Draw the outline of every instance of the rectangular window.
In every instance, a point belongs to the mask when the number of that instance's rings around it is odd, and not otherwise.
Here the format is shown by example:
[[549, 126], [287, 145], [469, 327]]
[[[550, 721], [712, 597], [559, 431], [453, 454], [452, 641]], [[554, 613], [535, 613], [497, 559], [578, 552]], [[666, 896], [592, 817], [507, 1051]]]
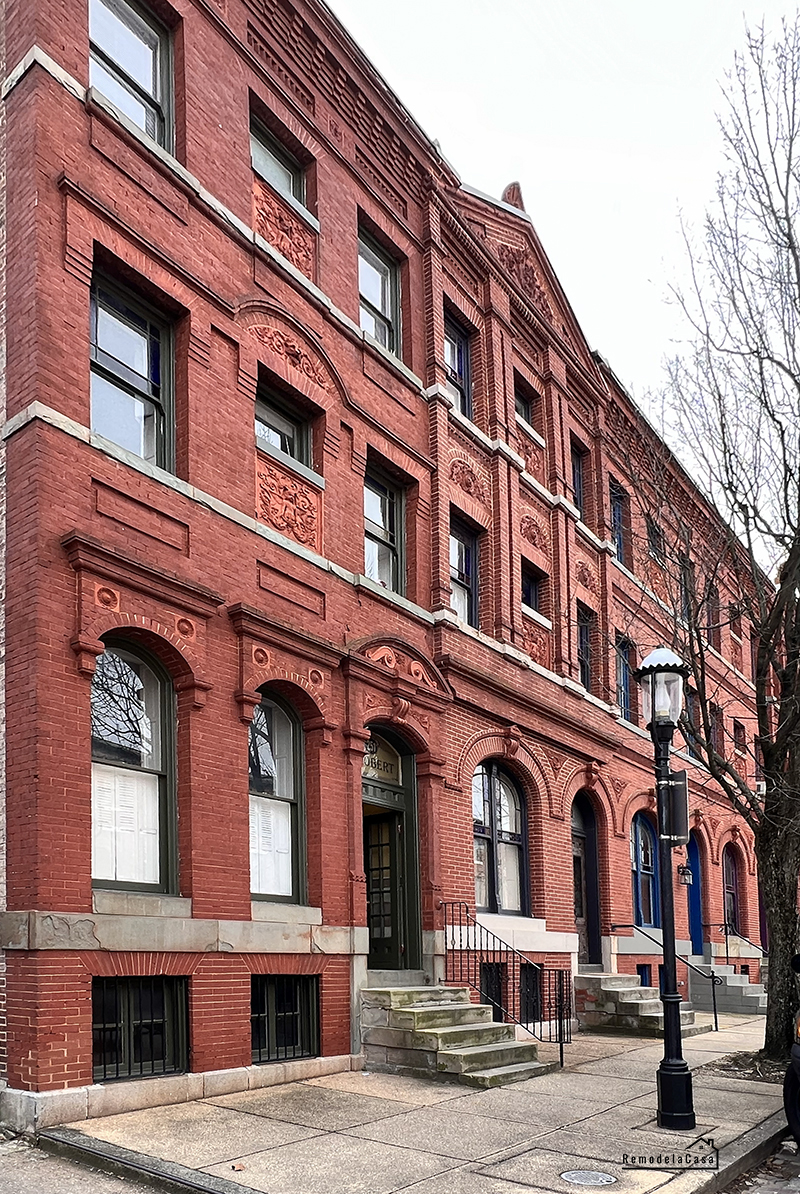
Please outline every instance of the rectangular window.
[[692, 615], [694, 582], [693, 567], [688, 557], [683, 554], [679, 560], [679, 575], [678, 579], [679, 589], [679, 612], [681, 619], [685, 622], [689, 622]]
[[252, 1059], [255, 1064], [319, 1056], [319, 1037], [319, 980], [316, 975], [251, 975], [251, 1023]]
[[592, 611], [579, 602], [577, 608], [577, 652], [580, 682], [587, 691], [591, 691], [592, 683], [592, 635], [594, 623], [594, 615]]
[[290, 196], [301, 204], [305, 202], [304, 172], [299, 162], [260, 124], [254, 121], [251, 125], [250, 139], [252, 169], [279, 193]]
[[611, 525], [611, 537], [615, 547], [618, 560], [625, 566], [629, 566], [628, 537], [628, 497], [626, 491], [612, 477], [609, 482], [610, 517]]
[[694, 760], [700, 760], [701, 756], [697, 744], [701, 734], [701, 726], [699, 700], [696, 692], [687, 688], [686, 695], [686, 718], [688, 722], [688, 729], [684, 733], [688, 753]]
[[663, 528], [650, 515], [646, 515], [646, 524], [649, 554], [659, 563], [662, 564], [665, 562], [665, 541]]
[[545, 591], [547, 579], [546, 575], [523, 559], [521, 566], [521, 594], [522, 604], [540, 613], [544, 613], [545, 599]]
[[710, 646], [719, 652], [721, 648], [721, 617], [719, 591], [715, 585], [709, 585], [707, 591], [706, 607], [707, 611], [707, 640]]
[[171, 121], [171, 74], [169, 33], [153, 16], [138, 6], [122, 0], [89, 0], [89, 30], [90, 44], [89, 85], [103, 95], [137, 126], [160, 144], [169, 147], [172, 138]]
[[651, 987], [652, 983], [652, 968], [651, 964], [643, 964], [641, 963], [636, 965], [636, 970], [641, 982], [641, 987]]
[[451, 606], [461, 620], [469, 625], [478, 627], [478, 591], [477, 580], [478, 546], [476, 536], [460, 524], [453, 523], [450, 530], [450, 556]]
[[742, 615], [741, 610], [737, 604], [731, 603], [728, 608], [730, 627], [731, 634], [741, 641], [742, 636]]
[[616, 682], [617, 702], [623, 718], [628, 721], [633, 721], [634, 706], [633, 701], [633, 674], [634, 646], [624, 635], [616, 634]]
[[187, 980], [182, 977], [151, 976], [124, 978], [96, 978], [92, 979], [93, 1033], [93, 1078], [97, 1082], [186, 1072], [188, 1068], [187, 995]]
[[91, 290], [91, 427], [94, 432], [152, 463], [168, 469], [173, 467], [173, 420], [171, 382], [171, 339], [167, 325], [134, 296], [97, 280]]
[[518, 384], [516, 384], [514, 394], [516, 415], [530, 425], [532, 425], [532, 404], [531, 400]]
[[736, 753], [740, 755], [745, 755], [747, 751], [747, 737], [745, 725], [738, 720], [734, 720], [733, 725], [734, 745]]
[[399, 313], [399, 272], [397, 263], [365, 233], [359, 233], [359, 272], [360, 326], [390, 352], [400, 356]]
[[368, 474], [365, 479], [364, 491], [365, 547], [365, 575], [391, 591], [403, 593], [402, 546], [402, 494], [373, 475]]
[[724, 716], [723, 711], [719, 706], [711, 705], [709, 711], [711, 746], [717, 754], [723, 757], [725, 753], [724, 744]]
[[310, 438], [308, 423], [289, 409], [288, 405], [267, 389], [259, 388], [257, 395], [255, 410], [255, 430], [257, 443], [266, 444], [305, 465], [310, 465]]
[[571, 449], [571, 463], [573, 498], [573, 502], [580, 514], [581, 519], [585, 521], [585, 461], [587, 453], [573, 442]]
[[445, 319], [444, 353], [447, 376], [447, 390], [455, 402], [456, 409], [467, 418], [472, 419], [472, 406], [470, 364], [470, 351], [469, 336], [460, 326], [450, 319]]

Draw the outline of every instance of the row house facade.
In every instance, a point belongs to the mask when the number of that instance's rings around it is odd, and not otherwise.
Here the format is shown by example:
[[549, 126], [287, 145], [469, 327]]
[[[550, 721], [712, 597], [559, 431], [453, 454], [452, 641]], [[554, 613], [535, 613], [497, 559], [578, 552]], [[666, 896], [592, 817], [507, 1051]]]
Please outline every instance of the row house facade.
[[[606, 364], [590, 351], [513, 184], [499, 201], [465, 186], [324, 5], [311, 0], [92, 0], [71, 5], [7, 0], [4, 80], [5, 242], [6, 752], [4, 917], [7, 1041], [2, 1113], [9, 1122], [57, 1122], [109, 1111], [124, 1079], [138, 1080], [125, 1106], [217, 1093], [359, 1063], [358, 992], [379, 973], [443, 977], [443, 903], [455, 901], [535, 962], [643, 974], [659, 964], [652, 744], [638, 714], [633, 669], [666, 634], [670, 549], [659, 521], [642, 507], [634, 460], [661, 447]], [[691, 780], [690, 900], [675, 887], [680, 950], [719, 954], [723, 921], [758, 940], [758, 895], [751, 837], [679, 742]], [[743, 627], [720, 616], [711, 640], [723, 738], [745, 751], [753, 736]], [[715, 520], [673, 461], [666, 464], [697, 537], [713, 539]], [[720, 609], [736, 604], [720, 578]]]

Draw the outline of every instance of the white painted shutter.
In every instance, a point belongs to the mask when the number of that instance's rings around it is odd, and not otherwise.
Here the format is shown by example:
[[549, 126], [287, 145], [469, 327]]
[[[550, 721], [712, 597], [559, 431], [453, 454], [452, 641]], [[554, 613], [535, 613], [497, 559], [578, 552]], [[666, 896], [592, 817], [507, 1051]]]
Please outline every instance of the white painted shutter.
[[292, 896], [291, 837], [291, 807], [288, 803], [250, 795], [250, 836], [251, 890], [258, 894]]
[[282, 710], [275, 706], [272, 710], [272, 747], [276, 773], [275, 793], [289, 800], [294, 795], [293, 772], [293, 759], [292, 724]]
[[93, 877], [140, 883], [159, 883], [159, 781], [156, 775], [93, 763]]

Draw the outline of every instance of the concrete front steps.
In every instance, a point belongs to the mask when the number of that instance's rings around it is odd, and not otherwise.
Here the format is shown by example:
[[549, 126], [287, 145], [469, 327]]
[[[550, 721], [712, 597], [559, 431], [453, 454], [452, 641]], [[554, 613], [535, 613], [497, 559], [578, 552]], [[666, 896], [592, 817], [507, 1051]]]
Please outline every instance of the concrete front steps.
[[[716, 988], [717, 1012], [744, 1015], [766, 1015], [767, 999], [764, 983], [752, 983], [746, 975], [735, 974], [733, 965], [706, 962], [703, 958], [694, 956], [689, 959], [699, 970], [708, 975], [713, 974], [723, 980]], [[706, 1011], [712, 1011], [711, 982], [690, 971], [690, 992], [693, 1006]]]
[[[577, 1016], [581, 1029], [587, 1031], [621, 1031], [649, 1036], [663, 1036], [663, 1008], [657, 987], [642, 987], [639, 975], [604, 974], [579, 974], [574, 977]], [[682, 1004], [680, 1015], [682, 1037], [688, 1037], [711, 1031], [711, 1024], [697, 1023], [691, 1005]]]
[[479, 1088], [489, 1088], [538, 1076], [554, 1069], [556, 1065], [539, 1063], [536, 1041], [516, 1041], [516, 1025], [493, 1022], [491, 1005], [473, 1004], [467, 987], [404, 987], [368, 988], [361, 991], [361, 1018], [365, 1065], [371, 1069], [444, 1079]]

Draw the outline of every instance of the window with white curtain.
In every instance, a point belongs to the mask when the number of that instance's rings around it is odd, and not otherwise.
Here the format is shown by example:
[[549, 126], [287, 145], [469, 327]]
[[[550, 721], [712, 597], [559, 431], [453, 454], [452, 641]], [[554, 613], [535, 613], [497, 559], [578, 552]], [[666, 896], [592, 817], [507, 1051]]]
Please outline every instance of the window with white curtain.
[[266, 696], [255, 710], [249, 733], [250, 847], [251, 894], [258, 896], [299, 903], [302, 847], [300, 835], [300, 804], [302, 789], [300, 770], [301, 747], [299, 723], [290, 711]]
[[92, 784], [92, 878], [98, 885], [169, 888], [174, 877], [173, 855], [174, 831], [174, 694], [170, 682], [155, 662], [125, 646], [109, 646], [98, 656], [91, 691]]

